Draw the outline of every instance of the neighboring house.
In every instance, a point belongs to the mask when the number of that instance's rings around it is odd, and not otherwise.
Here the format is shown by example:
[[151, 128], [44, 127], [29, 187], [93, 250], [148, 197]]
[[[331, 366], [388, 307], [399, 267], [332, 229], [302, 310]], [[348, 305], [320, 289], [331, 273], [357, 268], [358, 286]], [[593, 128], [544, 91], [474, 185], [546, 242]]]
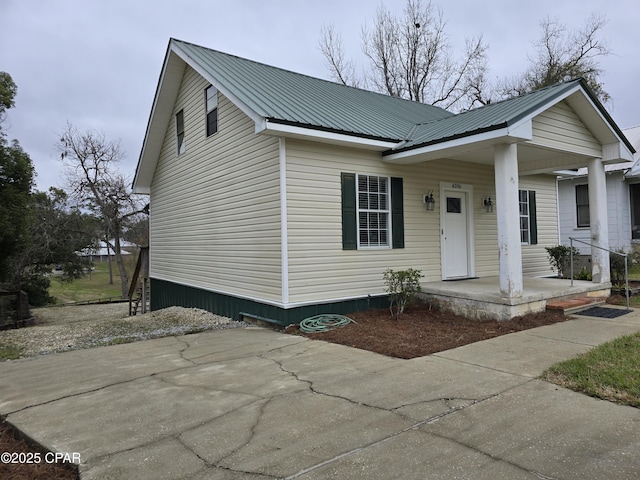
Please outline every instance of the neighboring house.
[[[88, 248], [81, 251], [80, 255], [84, 257], [91, 257], [91, 260], [102, 262], [107, 260], [111, 257], [115, 256], [113, 249], [107, 246], [106, 242], [100, 241], [95, 248]], [[122, 240], [121, 241], [121, 255], [129, 255], [138, 250], [138, 246], [136, 244]], [[111, 239], [111, 246], [115, 242]]]
[[[609, 247], [613, 250], [621, 249], [627, 252], [632, 251], [634, 245], [640, 246], [640, 154], [636, 153], [634, 157], [634, 163], [623, 163], [606, 165], [606, 191], [608, 214], [608, 229]], [[587, 168], [581, 168], [574, 171], [561, 172], [562, 176], [558, 180], [558, 203], [560, 231], [560, 244], [570, 245], [570, 237], [581, 241], [573, 244], [583, 254], [589, 255], [592, 248], [580, 242], [590, 243], [590, 200]], [[636, 150], [640, 150], [640, 126], [623, 130], [624, 134]]]
[[[596, 184], [604, 188], [604, 163], [630, 161], [633, 149], [582, 80], [576, 80], [454, 116], [443, 109], [320, 80], [173, 39], [168, 45], [134, 181], [135, 192], [150, 194], [150, 266], [152, 310], [172, 305], [195, 306], [236, 318], [245, 315], [287, 325], [317, 313], [343, 313], [382, 304], [386, 299], [382, 277], [386, 269], [418, 268], [424, 273], [423, 285], [450, 280], [496, 277], [499, 281], [498, 298], [506, 305], [514, 305], [527, 295], [522, 279], [550, 275], [545, 246], [558, 245], [556, 170], [591, 166]], [[603, 266], [594, 279], [597, 288], [609, 287], [608, 261], [596, 258], [594, 264]], [[594, 209], [596, 215], [606, 216], [606, 210]]]

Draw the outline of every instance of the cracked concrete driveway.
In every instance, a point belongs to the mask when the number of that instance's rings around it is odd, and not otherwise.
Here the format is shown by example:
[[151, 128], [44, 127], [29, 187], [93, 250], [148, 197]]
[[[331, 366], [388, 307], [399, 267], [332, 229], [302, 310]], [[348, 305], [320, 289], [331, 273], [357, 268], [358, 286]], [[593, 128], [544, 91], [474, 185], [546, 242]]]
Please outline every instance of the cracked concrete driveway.
[[314, 479], [466, 478], [473, 479], [636, 479], [640, 471], [640, 411], [583, 396], [535, 379], [548, 366], [617, 336], [640, 330], [640, 315], [633, 313], [614, 320], [580, 319], [509, 335], [414, 360], [394, 359], [363, 351], [257, 328], [224, 330], [58, 354], [0, 364], [0, 413], [27, 435], [56, 452], [80, 452], [82, 479]]

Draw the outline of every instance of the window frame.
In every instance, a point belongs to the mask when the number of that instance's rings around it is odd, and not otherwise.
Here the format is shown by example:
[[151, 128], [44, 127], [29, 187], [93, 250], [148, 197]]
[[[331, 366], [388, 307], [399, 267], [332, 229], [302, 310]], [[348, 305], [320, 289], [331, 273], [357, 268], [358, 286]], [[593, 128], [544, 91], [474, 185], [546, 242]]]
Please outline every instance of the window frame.
[[185, 154], [186, 150], [184, 116], [184, 109], [180, 109], [175, 115], [176, 129], [176, 149], [177, 155]]
[[[576, 228], [590, 228], [589, 194], [588, 189], [588, 184], [581, 184], [579, 185], [575, 185], [575, 192], [576, 214]], [[581, 218], [585, 213], [586, 210], [586, 222], [581, 222]], [[582, 200], [579, 199], [579, 190], [584, 191], [581, 196]], [[585, 196], [586, 198], [586, 204], [585, 201]]]
[[[391, 179], [389, 176], [379, 175], [363, 174], [357, 173], [356, 178], [356, 227], [357, 249], [389, 249], [393, 248], [392, 214]], [[370, 216], [372, 214], [380, 218], [380, 214], [384, 216], [384, 228], [371, 228]], [[384, 231], [385, 239], [385, 243], [381, 243], [379, 235], [377, 241], [372, 242], [369, 237], [376, 231], [379, 233]], [[371, 179], [375, 178], [378, 185], [378, 190], [371, 190]], [[366, 179], [367, 191], [361, 191], [361, 179]], [[377, 197], [378, 208], [370, 208], [372, 200]], [[379, 187], [381, 179], [384, 179], [385, 191], [381, 192]], [[367, 196], [368, 204], [365, 208], [362, 204], [362, 196]], [[380, 208], [380, 198], [384, 194], [385, 208]], [[367, 224], [363, 226], [362, 219], [363, 214], [367, 215]], [[367, 242], [363, 242], [363, 234], [366, 234], [368, 238]]]
[[[518, 189], [519, 207], [519, 221], [520, 239], [522, 245], [529, 245], [531, 239], [530, 230], [530, 211], [529, 194], [528, 190], [522, 189]], [[526, 206], [526, 213], [523, 213], [523, 205]], [[526, 233], [526, 241], [523, 237], [523, 233]], [[525, 223], [523, 229], [523, 220], [526, 219]], [[526, 197], [523, 202], [523, 193]]]
[[[205, 120], [206, 136], [209, 137], [218, 132], [218, 91], [216, 87], [210, 84], [204, 91], [205, 101]], [[215, 105], [210, 104], [211, 100], [215, 100]], [[215, 92], [213, 95], [209, 95], [211, 90]], [[215, 118], [215, 122], [211, 120]]]

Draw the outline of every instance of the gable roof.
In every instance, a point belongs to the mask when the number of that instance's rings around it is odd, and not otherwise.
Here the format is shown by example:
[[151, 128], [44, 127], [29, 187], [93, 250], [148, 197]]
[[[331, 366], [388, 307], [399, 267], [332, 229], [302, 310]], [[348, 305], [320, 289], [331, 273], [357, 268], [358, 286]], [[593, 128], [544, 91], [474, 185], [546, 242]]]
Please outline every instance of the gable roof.
[[635, 152], [634, 148], [590, 89], [584, 79], [578, 78], [465, 112], [442, 119], [418, 125], [410, 139], [390, 151], [382, 153], [388, 158], [396, 159], [408, 155], [414, 155], [418, 152], [446, 148], [444, 144], [459, 144], [477, 141], [479, 137], [508, 140], [508, 138], [531, 140], [531, 122], [533, 118], [561, 101], [566, 101], [580, 116], [581, 120], [602, 145], [622, 143], [629, 152], [620, 154], [630, 160], [630, 153]]
[[543, 105], [546, 109], [550, 103], [557, 99], [565, 96], [566, 92], [574, 90], [581, 80], [578, 79], [548, 87], [516, 97], [490, 104], [437, 121], [421, 124], [410, 141], [402, 149], [409, 149], [441, 142], [454, 138], [458, 138], [517, 125], [518, 122], [536, 113]]
[[383, 156], [391, 160], [406, 158], [429, 149], [444, 149], [453, 141], [473, 144], [482, 135], [503, 141], [530, 140], [530, 122], [533, 116], [562, 100], [572, 101], [573, 108], [586, 118], [589, 128], [602, 144], [621, 142], [633, 153], [633, 148], [585, 83], [578, 79], [456, 115], [441, 108], [343, 85], [278, 68], [171, 38], [168, 46], [134, 180], [134, 188], [141, 193], [148, 192], [162, 142], [174, 108], [184, 70], [187, 64], [214, 86], [255, 122], [257, 132], [309, 137], [321, 141], [345, 142], [381, 151]]
[[312, 77], [267, 65], [174, 39], [171, 43], [175, 49], [201, 67], [212, 83], [217, 84], [222, 92], [238, 101], [254, 114], [270, 122], [335, 132], [346, 133], [367, 138], [394, 141], [403, 138], [416, 123], [446, 118], [454, 115], [441, 108], [397, 98]]

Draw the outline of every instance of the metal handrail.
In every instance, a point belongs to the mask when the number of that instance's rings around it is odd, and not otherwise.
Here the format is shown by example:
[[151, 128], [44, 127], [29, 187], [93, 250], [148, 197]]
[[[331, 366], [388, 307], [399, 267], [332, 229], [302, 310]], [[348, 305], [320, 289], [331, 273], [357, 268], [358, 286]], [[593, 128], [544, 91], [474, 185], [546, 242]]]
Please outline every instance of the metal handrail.
[[574, 241], [590, 246], [590, 247], [599, 249], [616, 255], [623, 256], [625, 260], [625, 283], [626, 305], [628, 310], [630, 310], [629, 289], [628, 262], [628, 254], [614, 251], [577, 239], [573, 237], [569, 237], [570, 243], [570, 259], [571, 281], [571, 286], [573, 287], [574, 276], [573, 259], [573, 243]]

